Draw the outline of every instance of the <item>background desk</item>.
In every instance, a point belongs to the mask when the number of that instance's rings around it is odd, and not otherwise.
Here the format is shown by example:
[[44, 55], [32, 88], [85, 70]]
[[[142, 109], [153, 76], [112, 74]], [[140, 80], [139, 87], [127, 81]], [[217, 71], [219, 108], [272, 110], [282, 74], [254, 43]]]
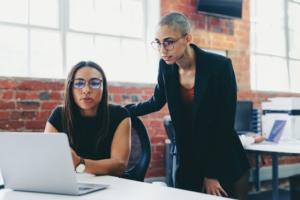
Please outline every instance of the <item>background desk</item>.
[[79, 175], [78, 179], [80, 182], [108, 184], [110, 187], [104, 190], [96, 192], [82, 196], [72, 196], [60, 195], [48, 194], [25, 192], [21, 192], [13, 191], [6, 189], [0, 190], [0, 200], [59, 200], [57, 199], [64, 200], [78, 199], [83, 200], [148, 200], [164, 200], [168, 199], [177, 200], [219, 200], [224, 199], [228, 200], [228, 198], [217, 197], [205, 194], [187, 191], [168, 187], [165, 187], [148, 183], [139, 182], [110, 176], [102, 176], [96, 177], [84, 175]]
[[[273, 188], [272, 195], [272, 199], [274, 200], [278, 200], [278, 154], [288, 153], [289, 154], [300, 154], [300, 141], [285, 141], [287, 142], [282, 142], [278, 144], [274, 143], [269, 143], [265, 142], [258, 144], [254, 144], [244, 147], [247, 150], [259, 152], [268, 152], [272, 154], [272, 190]], [[259, 173], [256, 175], [259, 176]], [[255, 167], [259, 167], [258, 165]]]

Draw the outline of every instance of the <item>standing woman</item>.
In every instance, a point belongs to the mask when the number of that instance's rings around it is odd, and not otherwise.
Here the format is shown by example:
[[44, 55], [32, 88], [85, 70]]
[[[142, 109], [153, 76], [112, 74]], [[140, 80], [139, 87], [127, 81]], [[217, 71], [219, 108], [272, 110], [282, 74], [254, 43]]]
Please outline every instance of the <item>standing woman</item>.
[[234, 130], [234, 119], [236, 103], [236, 94], [237, 90], [235, 77], [232, 65], [230, 59], [216, 54], [205, 52], [195, 45], [191, 43], [192, 39], [190, 31], [190, 25], [186, 17], [182, 14], [174, 12], [162, 17], [159, 24], [155, 40], [152, 43], [153, 47], [157, 49], [161, 57], [159, 65], [158, 80], [153, 96], [148, 101], [139, 103], [135, 105], [131, 104], [126, 106], [132, 115], [143, 115], [160, 110], [163, 106], [167, 103], [176, 134], [176, 144], [178, 149], [179, 163], [176, 174], [176, 187], [189, 190], [208, 193], [214, 195], [235, 197], [237, 193], [234, 188], [234, 183], [246, 174], [249, 169], [248, 161], [240, 141]]
[[67, 133], [71, 149], [74, 167], [77, 172], [85, 172], [98, 175], [107, 174], [121, 176], [127, 166], [130, 152], [130, 136], [131, 124], [128, 111], [120, 106], [108, 104], [107, 81], [104, 72], [100, 66], [95, 63], [90, 61], [86, 62], [82, 61], [75, 65], [71, 70], [67, 78], [65, 86], [65, 97], [63, 106], [56, 107], [49, 118], [45, 128], [45, 132], [62, 132]]

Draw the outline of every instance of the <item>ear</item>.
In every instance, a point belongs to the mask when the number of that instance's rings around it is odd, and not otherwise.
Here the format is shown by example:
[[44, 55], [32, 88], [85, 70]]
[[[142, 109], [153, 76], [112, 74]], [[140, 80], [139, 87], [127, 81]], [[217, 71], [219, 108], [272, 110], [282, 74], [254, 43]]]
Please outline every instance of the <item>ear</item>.
[[189, 32], [186, 36], [186, 41], [189, 43], [193, 42], [192, 41], [192, 36]]

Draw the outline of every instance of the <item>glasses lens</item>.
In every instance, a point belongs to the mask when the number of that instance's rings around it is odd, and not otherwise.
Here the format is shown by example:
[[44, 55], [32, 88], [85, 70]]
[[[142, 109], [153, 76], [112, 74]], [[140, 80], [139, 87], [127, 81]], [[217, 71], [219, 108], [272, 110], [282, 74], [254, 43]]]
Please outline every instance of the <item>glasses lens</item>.
[[175, 41], [173, 40], [167, 40], [163, 42], [163, 45], [165, 49], [169, 50], [173, 49]]
[[89, 83], [90, 87], [93, 89], [99, 89], [101, 87], [102, 81], [101, 79], [98, 79], [94, 78], [96, 79], [91, 79]]
[[74, 79], [73, 86], [75, 88], [80, 89], [84, 88], [85, 84], [85, 80], [80, 79], [76, 79], [75, 81]]
[[152, 47], [156, 50], [160, 49], [160, 43], [156, 41], [152, 41], [151, 44]]

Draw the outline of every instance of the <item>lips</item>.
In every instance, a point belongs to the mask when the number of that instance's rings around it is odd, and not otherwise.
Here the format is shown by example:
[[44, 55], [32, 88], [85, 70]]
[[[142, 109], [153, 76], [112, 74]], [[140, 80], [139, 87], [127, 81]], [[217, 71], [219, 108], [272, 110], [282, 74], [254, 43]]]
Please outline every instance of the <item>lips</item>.
[[92, 102], [93, 100], [93, 98], [89, 97], [85, 97], [81, 99], [82, 101], [87, 102]]
[[168, 61], [172, 59], [170, 58], [173, 56], [162, 56], [162, 58], [164, 61]]

